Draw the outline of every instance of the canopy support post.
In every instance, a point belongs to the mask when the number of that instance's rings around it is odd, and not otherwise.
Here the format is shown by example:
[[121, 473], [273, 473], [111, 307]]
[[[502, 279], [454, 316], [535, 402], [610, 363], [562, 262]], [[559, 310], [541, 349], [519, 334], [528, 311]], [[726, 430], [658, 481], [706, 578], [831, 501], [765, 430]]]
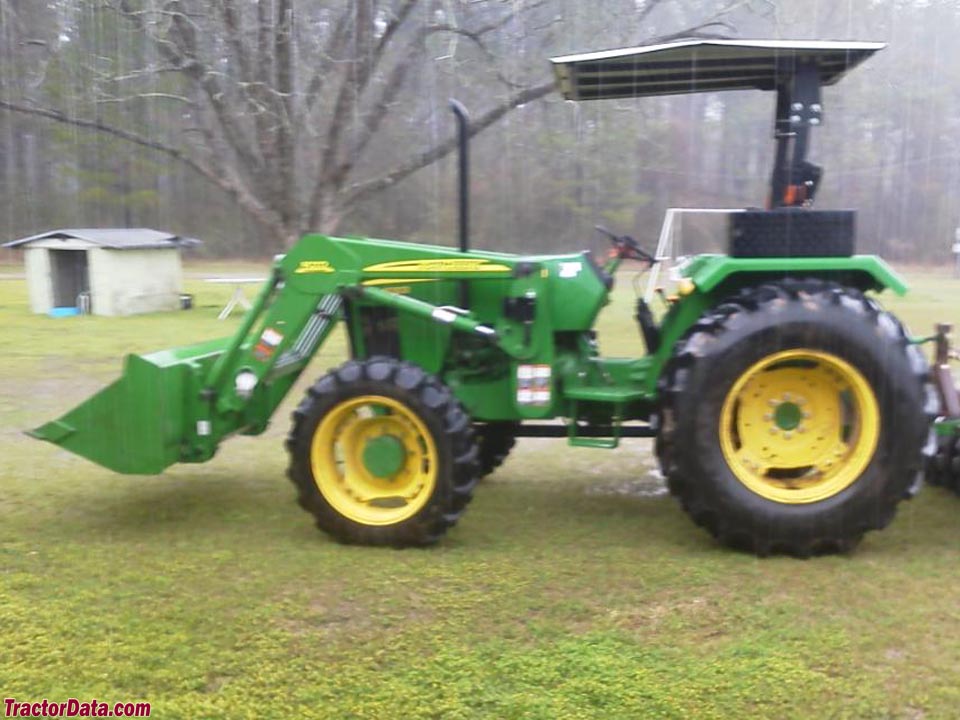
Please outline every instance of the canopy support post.
[[821, 82], [819, 70], [816, 62], [800, 59], [793, 66], [782, 68], [781, 72], [785, 76], [777, 85], [777, 103], [774, 132], [776, 147], [775, 161], [771, 181], [770, 208], [803, 206], [812, 204], [822, 175], [822, 169], [806, 160], [809, 148], [810, 128], [822, 124]]

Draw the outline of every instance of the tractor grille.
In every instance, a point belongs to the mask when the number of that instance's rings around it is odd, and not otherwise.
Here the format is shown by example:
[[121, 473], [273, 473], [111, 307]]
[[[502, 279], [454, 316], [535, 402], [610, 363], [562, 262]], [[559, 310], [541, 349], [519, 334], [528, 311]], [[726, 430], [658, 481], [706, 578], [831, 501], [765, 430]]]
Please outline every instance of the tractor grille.
[[366, 357], [378, 356], [401, 357], [401, 352], [397, 313], [394, 309], [377, 306], [367, 306], [361, 308], [359, 313], [363, 337], [363, 341]]

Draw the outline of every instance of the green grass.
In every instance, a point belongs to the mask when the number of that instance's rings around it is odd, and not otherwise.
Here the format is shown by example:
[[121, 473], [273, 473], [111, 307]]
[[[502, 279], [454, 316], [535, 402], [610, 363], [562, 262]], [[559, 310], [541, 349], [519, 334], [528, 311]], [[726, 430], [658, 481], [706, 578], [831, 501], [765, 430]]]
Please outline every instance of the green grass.
[[[802, 561], [780, 558], [761, 560], [724, 550], [693, 525], [672, 500], [659, 492], [648, 441], [632, 441], [616, 452], [568, 448], [556, 441], [524, 440], [502, 469], [482, 485], [464, 520], [440, 546], [423, 552], [341, 547], [322, 536], [294, 503], [281, 439], [306, 376], [281, 410], [265, 437], [231, 439], [210, 464], [176, 467], [159, 478], [121, 477], [19, 433], [70, 408], [119, 372], [121, 354], [189, 343], [231, 332], [240, 319], [215, 320], [231, 289], [189, 280], [199, 307], [189, 312], [120, 319], [90, 318], [55, 320], [28, 314], [22, 280], [0, 280], [0, 322], [5, 338], [0, 370], [0, 693], [23, 700], [147, 700], [160, 718], [729, 718], [953, 718], [960, 704], [958, 622], [960, 618], [960, 500], [932, 487], [904, 506], [888, 531], [870, 535], [853, 555]], [[956, 319], [960, 281], [917, 274], [911, 298], [889, 302], [918, 334], [938, 319]], [[624, 276], [614, 302], [601, 319], [601, 343], [609, 354], [637, 354], [640, 344], [631, 316], [632, 290]], [[313, 378], [342, 359], [344, 340], [336, 335], [305, 375]], [[231, 265], [225, 269], [245, 275], [265, 268]]]

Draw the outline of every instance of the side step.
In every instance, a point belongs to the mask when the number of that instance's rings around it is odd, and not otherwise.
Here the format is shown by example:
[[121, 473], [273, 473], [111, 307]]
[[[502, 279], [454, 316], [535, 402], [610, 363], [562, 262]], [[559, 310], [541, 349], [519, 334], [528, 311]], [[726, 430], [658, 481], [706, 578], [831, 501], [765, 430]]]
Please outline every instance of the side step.
[[[520, 437], [562, 438], [569, 437], [570, 433], [570, 428], [568, 424], [561, 425], [555, 424], [535, 424], [521, 423], [513, 435]], [[581, 426], [576, 429], [576, 436], [584, 438], [610, 438], [617, 432], [613, 426]], [[647, 424], [637, 426], [619, 426], [619, 437], [649, 438], [656, 437], [657, 431]]]
[[613, 425], [580, 425], [573, 422], [562, 425], [554, 424], [521, 424], [515, 433], [516, 437], [542, 437], [567, 438], [570, 446], [612, 449], [617, 447], [621, 438], [630, 437], [651, 438], [657, 435], [656, 430], [649, 425], [636, 425], [624, 426], [618, 422]]

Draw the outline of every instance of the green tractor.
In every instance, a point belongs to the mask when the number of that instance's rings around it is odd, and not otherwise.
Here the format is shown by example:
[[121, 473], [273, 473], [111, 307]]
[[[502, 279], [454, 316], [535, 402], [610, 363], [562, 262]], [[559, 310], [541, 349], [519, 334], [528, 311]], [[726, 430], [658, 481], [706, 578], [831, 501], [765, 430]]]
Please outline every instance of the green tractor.
[[[324, 531], [342, 542], [410, 547], [434, 543], [460, 519], [481, 477], [501, 463], [518, 437], [564, 437], [570, 445], [612, 449], [625, 437], [651, 437], [670, 489], [693, 520], [725, 544], [761, 555], [783, 553], [799, 556], [848, 550], [868, 531], [883, 528], [922, 481], [925, 451], [934, 454], [932, 422], [940, 411], [930, 371], [916, 340], [867, 292], [906, 292], [905, 285], [879, 257], [854, 255], [854, 213], [810, 210], [821, 171], [806, 159], [810, 129], [822, 122], [821, 86], [831, 84], [883, 46], [873, 43], [696, 40], [553, 59], [560, 92], [575, 101], [753, 88], [776, 92], [776, 152], [768, 208], [731, 214], [728, 254], [697, 255], [681, 265], [676, 289], [657, 318], [643, 298], [635, 311], [646, 355], [628, 358], [600, 357], [593, 328], [623, 260], [651, 266], [661, 261], [629, 237], [611, 235], [611, 255], [602, 264], [588, 252], [553, 255], [516, 255], [467, 249], [466, 171], [462, 172], [460, 249], [384, 240], [306, 236], [273, 265], [271, 276], [234, 336], [179, 349], [127, 357], [124, 376], [70, 412], [30, 433], [120, 473], [157, 474], [176, 462], [207, 462], [227, 436], [263, 432], [274, 411], [338, 322], [345, 322], [352, 359], [315, 381], [292, 416], [289, 474], [301, 503]], [[467, 114], [455, 103], [461, 130], [461, 171], [466, 169]], [[956, 437], [956, 423], [943, 420], [943, 437]]]

